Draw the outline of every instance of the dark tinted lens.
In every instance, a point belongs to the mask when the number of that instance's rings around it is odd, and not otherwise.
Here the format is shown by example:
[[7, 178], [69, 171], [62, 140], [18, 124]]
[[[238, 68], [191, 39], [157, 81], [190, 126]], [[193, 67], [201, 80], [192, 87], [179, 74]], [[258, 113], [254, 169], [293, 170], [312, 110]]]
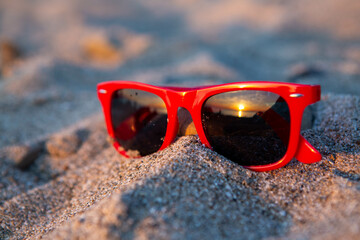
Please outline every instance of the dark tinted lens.
[[290, 117], [289, 108], [285, 100], [278, 95], [270, 92], [245, 90], [241, 91], [235, 91], [218, 94], [211, 97], [205, 102], [202, 108], [202, 124], [207, 138], [214, 150], [235, 162], [243, 166], [264, 165], [274, 163], [281, 159], [286, 153], [289, 140], [290, 128]]
[[143, 156], [158, 151], [162, 144], [166, 133], [167, 123], [167, 111], [164, 101], [158, 96], [148, 92], [132, 89], [122, 89], [113, 94], [111, 105], [111, 117], [116, 140], [126, 151], [131, 151], [131, 155], [139, 155]]

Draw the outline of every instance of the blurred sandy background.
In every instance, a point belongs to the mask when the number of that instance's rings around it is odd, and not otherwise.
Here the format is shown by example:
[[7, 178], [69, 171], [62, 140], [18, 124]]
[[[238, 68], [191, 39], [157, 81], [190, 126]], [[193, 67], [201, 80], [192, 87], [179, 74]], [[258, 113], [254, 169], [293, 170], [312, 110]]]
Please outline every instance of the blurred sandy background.
[[[171, 1], [101, 0], [0, 0], [0, 239], [42, 238], [50, 233], [60, 239], [87, 236], [91, 238], [126, 239], [136, 238], [189, 239], [208, 237], [242, 239], [245, 232], [249, 238], [319, 238], [343, 236], [354, 239], [360, 234], [359, 179], [359, 166], [360, 22], [360, 2], [355, 0], [290, 1], [280, 0], [175, 0]], [[171, 149], [154, 156], [130, 162], [116, 154], [106, 141], [106, 134], [96, 94], [96, 84], [103, 81], [119, 79], [166, 85], [200, 85], [252, 80], [279, 81], [321, 84], [325, 98], [317, 113], [314, 127], [307, 132], [307, 137], [321, 150], [324, 157], [322, 164], [310, 167], [294, 164], [287, 169], [256, 175], [203, 148], [192, 138], [184, 138]], [[209, 189], [220, 179], [233, 191], [240, 189], [237, 194], [247, 196], [234, 207], [241, 210], [237, 216], [227, 216], [234, 210], [222, 208], [231, 202], [191, 194], [199, 187]], [[207, 182], [193, 184], [186, 179], [198, 168], [203, 169]], [[138, 211], [139, 206], [130, 205], [150, 193], [156, 194]], [[199, 210], [193, 203], [202, 200], [216, 204]], [[175, 158], [181, 162], [174, 166], [180, 176], [167, 175], [168, 167], [173, 168]], [[165, 191], [182, 193], [183, 198], [169, 199]], [[185, 184], [185, 190], [168, 189], [178, 181]], [[220, 159], [218, 165], [201, 165], [210, 158]], [[249, 217], [245, 207], [255, 207], [254, 216]], [[150, 187], [152, 183], [160, 185], [158, 193]], [[172, 182], [167, 185], [160, 181], [162, 176]], [[227, 178], [227, 169], [238, 173]], [[294, 190], [287, 187], [287, 181], [293, 181]], [[191, 197], [190, 205], [180, 205]], [[220, 208], [214, 216], [209, 210]], [[263, 226], [263, 231], [256, 230], [255, 225]], [[81, 213], [80, 219], [92, 219], [90, 226], [86, 220], [78, 220]], [[248, 220], [252, 218], [265, 220], [259, 222]], [[226, 194], [220, 187], [217, 194]], [[175, 211], [186, 215], [171, 215]], [[326, 202], [331, 195], [334, 201]], [[198, 220], [195, 209], [200, 211]], [[194, 155], [194, 149], [200, 153]], [[309, 201], [311, 206], [304, 206]]]

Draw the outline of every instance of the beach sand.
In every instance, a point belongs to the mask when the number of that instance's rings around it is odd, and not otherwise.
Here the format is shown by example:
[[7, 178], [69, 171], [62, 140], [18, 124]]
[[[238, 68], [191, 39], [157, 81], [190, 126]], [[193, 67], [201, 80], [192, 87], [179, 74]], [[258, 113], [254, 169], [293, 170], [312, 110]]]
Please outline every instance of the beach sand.
[[[357, 239], [360, 234], [360, 29], [360, 5], [355, 1], [328, 0], [317, 3], [307, 0], [301, 3], [275, 0], [267, 1], [233, 1], [177, 0], [167, 3], [163, 1], [114, 1], [79, 0], [68, 2], [58, 0], [46, 1], [0, 1], [0, 134], [0, 239], [293, 239]], [[313, 124], [302, 131], [303, 136], [323, 154], [322, 162], [306, 165], [294, 160], [283, 168], [268, 172], [254, 172], [245, 169], [202, 145], [197, 136], [181, 136], [170, 146], [164, 150], [142, 158], [127, 159], [118, 154], [110, 144], [96, 92], [96, 83], [115, 79], [139, 81], [151, 84], [189, 86], [253, 80], [277, 81], [316, 84], [322, 85], [322, 101], [312, 106]]]

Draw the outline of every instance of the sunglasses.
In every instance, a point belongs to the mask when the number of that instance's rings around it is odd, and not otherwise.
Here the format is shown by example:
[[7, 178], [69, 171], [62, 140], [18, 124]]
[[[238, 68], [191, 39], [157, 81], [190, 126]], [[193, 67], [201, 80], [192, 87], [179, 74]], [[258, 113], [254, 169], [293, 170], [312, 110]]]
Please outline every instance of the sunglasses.
[[274, 82], [243, 82], [188, 88], [164, 86], [163, 87], [128, 81], [111, 81], [98, 84], [97, 88], [98, 96], [102, 106], [109, 135], [112, 137], [114, 146], [119, 153], [126, 157], [138, 157], [148, 155], [163, 149], [170, 145], [177, 135], [179, 126], [179, 108], [184, 108], [188, 110], [192, 118], [197, 134], [204, 145], [238, 164], [255, 171], [267, 171], [285, 166], [294, 157], [301, 162], [309, 164], [321, 160], [321, 154], [306, 140], [300, 135], [302, 115], [304, 110], [307, 106], [320, 100], [320, 85], [308, 85]]

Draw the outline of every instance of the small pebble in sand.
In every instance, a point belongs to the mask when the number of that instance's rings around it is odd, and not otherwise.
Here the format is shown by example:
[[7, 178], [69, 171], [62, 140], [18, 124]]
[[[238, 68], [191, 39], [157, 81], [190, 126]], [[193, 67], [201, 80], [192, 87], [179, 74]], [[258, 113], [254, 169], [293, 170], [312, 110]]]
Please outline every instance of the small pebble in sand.
[[25, 169], [27, 168], [36, 160], [43, 149], [43, 144], [41, 143], [34, 143], [36, 144], [26, 145], [16, 145], [8, 147], [6, 153], [7, 151], [7, 156], [15, 165], [17, 167], [21, 169]]
[[12, 73], [11, 72], [12, 67], [20, 55], [20, 51], [17, 46], [13, 43], [9, 41], [2, 41], [0, 44], [0, 63], [1, 73], [4, 77]]
[[99, 63], [120, 63], [123, 61], [123, 57], [121, 52], [118, 47], [113, 44], [107, 37], [103, 36], [93, 36], [91, 37], [90, 37], [84, 41], [83, 50], [85, 57], [92, 61]]
[[80, 145], [81, 141], [79, 137], [74, 133], [75, 134], [58, 135], [51, 137], [46, 143], [46, 148], [49, 154], [54, 157], [58, 157], [63, 158], [73, 154], [77, 151]]

